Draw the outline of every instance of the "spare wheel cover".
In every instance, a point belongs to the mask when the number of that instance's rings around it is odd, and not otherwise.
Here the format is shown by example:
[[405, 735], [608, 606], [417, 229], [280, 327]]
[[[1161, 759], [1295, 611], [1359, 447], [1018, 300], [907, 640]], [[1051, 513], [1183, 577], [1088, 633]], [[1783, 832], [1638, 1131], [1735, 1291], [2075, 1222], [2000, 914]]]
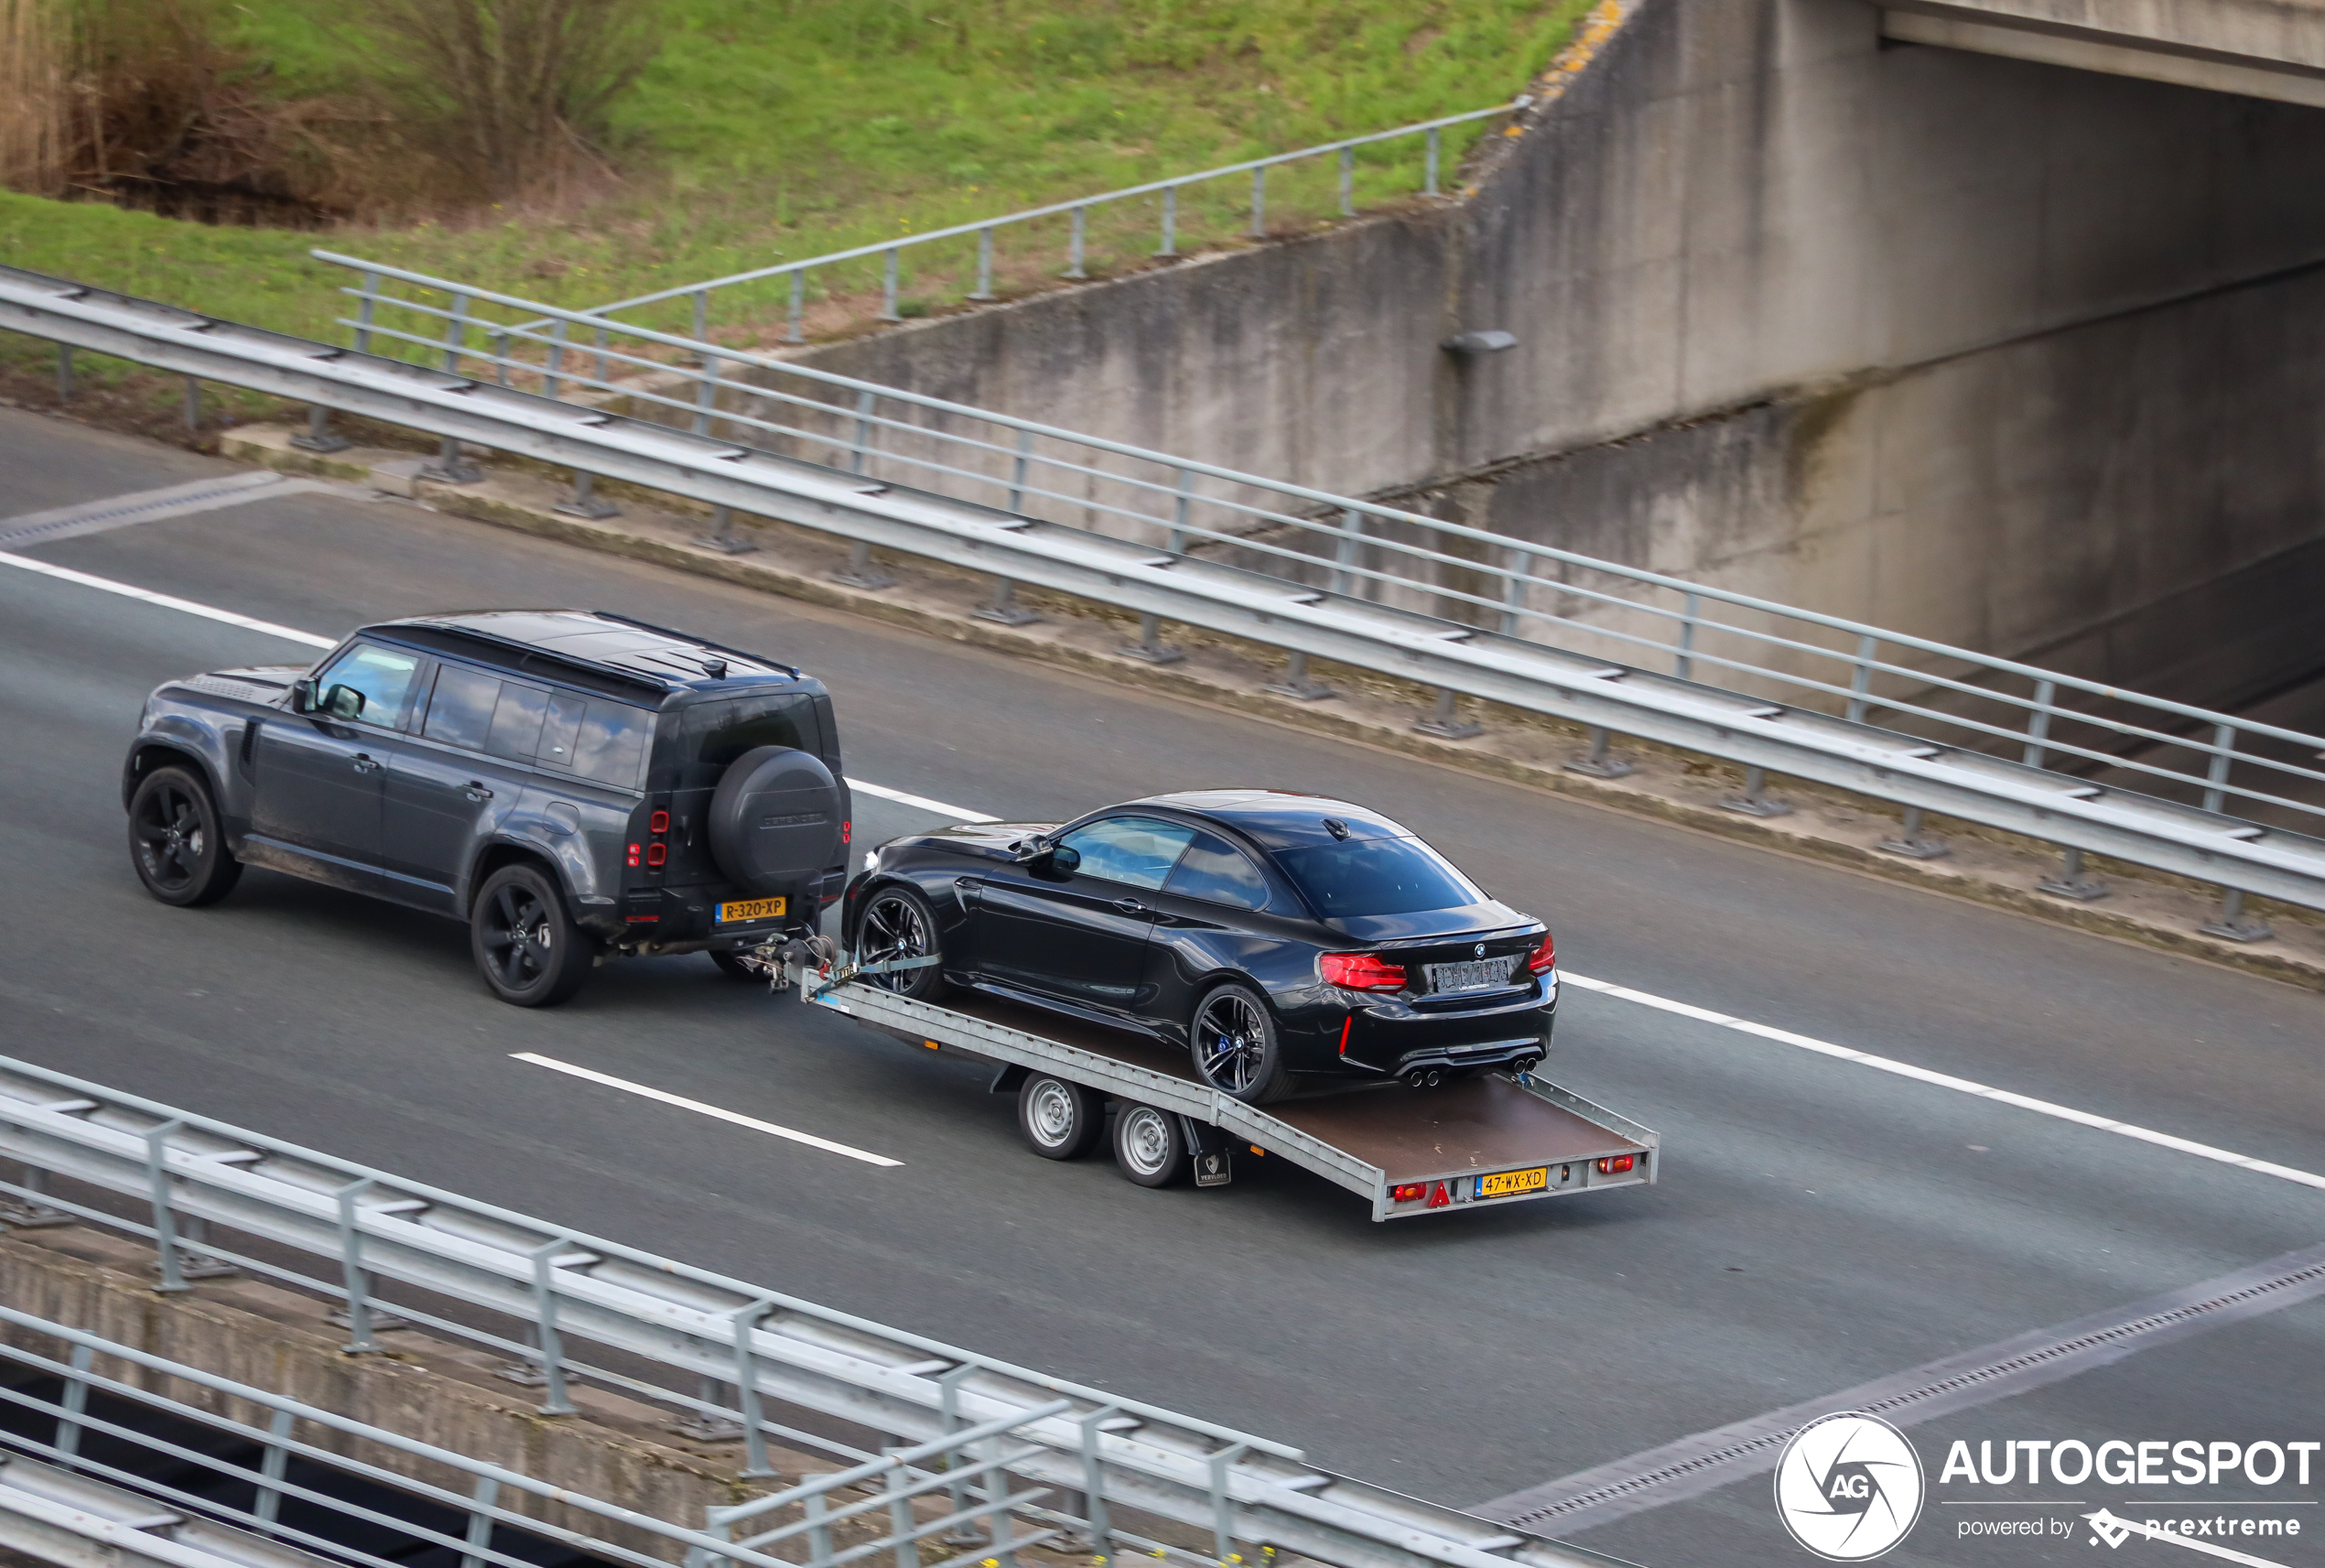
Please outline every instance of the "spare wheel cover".
[[730, 765], [715, 789], [708, 810], [708, 838], [713, 855], [728, 880], [763, 895], [805, 893], [806, 886], [842, 860], [840, 791], [830, 770], [815, 755], [791, 747], [767, 746], [751, 750]]

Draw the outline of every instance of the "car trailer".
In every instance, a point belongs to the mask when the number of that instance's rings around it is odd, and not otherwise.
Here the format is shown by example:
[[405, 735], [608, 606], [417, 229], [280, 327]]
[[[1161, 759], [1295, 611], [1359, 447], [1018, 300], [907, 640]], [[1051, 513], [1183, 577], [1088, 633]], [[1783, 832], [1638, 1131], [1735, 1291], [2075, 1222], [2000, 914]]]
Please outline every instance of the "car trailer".
[[1156, 1041], [980, 993], [956, 993], [947, 1006], [913, 1000], [864, 981], [868, 973], [935, 962], [925, 958], [859, 970], [839, 957], [818, 963], [794, 948], [784, 968], [801, 1000], [906, 1043], [996, 1065], [993, 1090], [1019, 1095], [1021, 1126], [1037, 1152], [1061, 1159], [1088, 1152], [1105, 1133], [1105, 1101], [1116, 1101], [1113, 1138], [1123, 1173], [1144, 1185], [1166, 1185], [1190, 1175], [1198, 1187], [1227, 1184], [1236, 1145], [1303, 1167], [1369, 1200], [1375, 1222], [1655, 1183], [1660, 1145], [1657, 1133], [1537, 1076], [1485, 1073], [1433, 1089], [1368, 1085], [1254, 1107], [1198, 1081], [1184, 1054]]

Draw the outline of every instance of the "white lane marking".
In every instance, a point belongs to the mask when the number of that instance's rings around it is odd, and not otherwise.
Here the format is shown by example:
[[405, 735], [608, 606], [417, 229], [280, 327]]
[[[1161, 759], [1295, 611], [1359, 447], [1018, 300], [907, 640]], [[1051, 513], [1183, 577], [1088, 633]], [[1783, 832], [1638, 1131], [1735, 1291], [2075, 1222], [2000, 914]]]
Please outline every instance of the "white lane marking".
[[[1864, 1052], [1562, 970], [1563, 979], [1595, 992], [1923, 1082], [2315, 1188], [2325, 1189], [2325, 1177]], [[0, 553], [0, 563], [321, 648], [337, 646], [330, 639], [21, 557]], [[900, 1163], [638, 1086], [602, 1077], [607, 1084], [879, 1164]], [[994, 822], [1000, 818], [850, 777], [849, 787], [875, 796], [968, 822]], [[519, 1058], [583, 1076], [600, 1076], [525, 1054]]]
[[2277, 1164], [1922, 1067], [1566, 971], [1563, 977], [1569, 984], [1630, 1002], [1976, 1097], [2316, 1188], [2325, 1189], [2325, 1176]]
[[0, 566], [8, 566], [258, 633], [324, 649], [337, 646], [337, 640], [274, 623], [13, 554], [0, 553]]
[[849, 776], [847, 782], [850, 789], [885, 800], [928, 811], [935, 814], [970, 823], [992, 823], [1000, 818]]
[[903, 1165], [903, 1162], [729, 1110], [534, 1053], [514, 1053], [512, 1058], [767, 1134], [887, 1169]]

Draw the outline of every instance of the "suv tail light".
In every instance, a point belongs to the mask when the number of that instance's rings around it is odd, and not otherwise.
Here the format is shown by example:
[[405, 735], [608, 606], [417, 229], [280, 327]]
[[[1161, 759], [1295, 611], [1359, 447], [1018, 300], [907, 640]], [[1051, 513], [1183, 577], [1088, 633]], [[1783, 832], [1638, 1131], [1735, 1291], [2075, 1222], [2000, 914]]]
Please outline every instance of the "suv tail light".
[[656, 810], [652, 813], [650, 819], [650, 832], [654, 835], [665, 834], [669, 830], [671, 820], [669, 812], [665, 810]]
[[1399, 990], [1404, 989], [1408, 979], [1403, 968], [1388, 962], [1376, 954], [1324, 954], [1319, 958], [1320, 972], [1325, 983], [1345, 988], [1364, 990]]
[[661, 843], [654, 843], [647, 849], [645, 860], [647, 867], [660, 867], [665, 864], [667, 858], [667, 847]]
[[1540, 945], [1530, 953], [1526, 960], [1526, 966], [1529, 972], [1539, 976], [1555, 967], [1554, 937], [1547, 931]]
[[627, 846], [626, 863], [629, 868], [637, 868], [641, 863], [642, 846], [637, 843], [632, 843]]

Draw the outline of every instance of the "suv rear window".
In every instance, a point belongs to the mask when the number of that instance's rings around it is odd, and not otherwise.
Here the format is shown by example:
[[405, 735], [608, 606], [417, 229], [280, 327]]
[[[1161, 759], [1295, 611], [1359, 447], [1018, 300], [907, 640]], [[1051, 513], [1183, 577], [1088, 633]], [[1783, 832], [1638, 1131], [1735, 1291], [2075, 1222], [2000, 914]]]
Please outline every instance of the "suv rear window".
[[783, 745], [820, 756], [825, 752], [811, 694], [792, 690], [698, 702], [684, 709], [675, 752], [666, 759], [676, 770], [667, 787], [680, 789], [713, 787], [728, 765], [756, 747]]
[[550, 696], [546, 720], [539, 732], [536, 758], [542, 764], [571, 771], [584, 777], [625, 789], [638, 789], [646, 741], [653, 726], [653, 714], [604, 697], [559, 691]]
[[1327, 919], [1414, 913], [1460, 907], [1486, 902], [1486, 895], [1426, 844], [1415, 838], [1350, 840], [1300, 849], [1278, 851], [1274, 857], [1320, 916]]

